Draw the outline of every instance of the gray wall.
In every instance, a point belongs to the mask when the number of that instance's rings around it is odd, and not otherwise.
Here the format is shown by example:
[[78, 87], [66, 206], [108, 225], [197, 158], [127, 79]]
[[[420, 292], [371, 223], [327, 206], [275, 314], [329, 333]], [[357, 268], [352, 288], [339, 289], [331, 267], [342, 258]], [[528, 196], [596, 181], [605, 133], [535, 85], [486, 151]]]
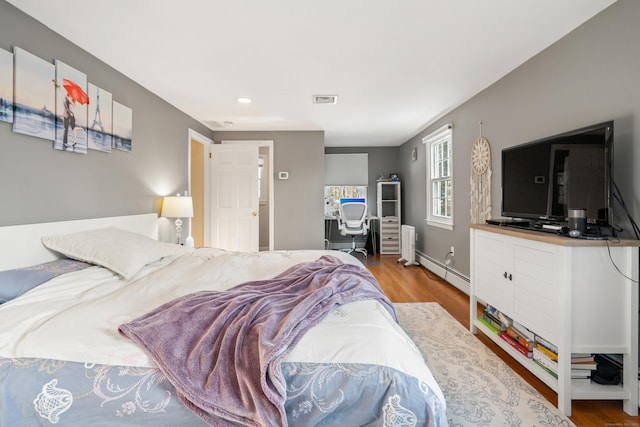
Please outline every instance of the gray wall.
[[[115, 151], [109, 154], [90, 150], [86, 156], [54, 150], [52, 142], [13, 133], [11, 124], [0, 122], [0, 188], [2, 195], [2, 208], [0, 212], [0, 226], [29, 223], [153, 212], [159, 212], [162, 195], [182, 192], [188, 188], [188, 128], [209, 137], [219, 139], [271, 139], [275, 141], [273, 173], [289, 171], [291, 179], [275, 182], [275, 249], [323, 248], [324, 132], [221, 132], [214, 135], [210, 130], [115, 70], [4, 1], [0, 0], [0, 48], [11, 51], [15, 45], [47, 61], [58, 59], [86, 74], [88, 81], [112, 93], [114, 100], [133, 109], [133, 148], [131, 153]], [[165, 221], [160, 223], [160, 236], [164, 240], [173, 238], [171, 224]]]
[[[483, 135], [491, 144], [493, 177], [492, 181], [493, 217], [500, 217], [501, 195], [500, 183], [501, 169], [500, 161], [501, 149], [607, 120], [614, 119], [614, 178], [636, 220], [640, 219], [640, 115], [640, 57], [638, 47], [640, 39], [640, 2], [633, 0], [620, 0], [613, 5], [506, 76], [399, 147], [399, 164], [404, 183], [404, 221], [424, 231], [416, 249], [442, 263], [451, 245], [455, 245], [456, 253], [453, 269], [469, 277], [470, 152], [473, 141], [479, 137], [479, 122], [483, 121]], [[426, 215], [425, 198], [425, 148], [421, 141], [423, 137], [448, 121], [454, 124], [454, 231], [427, 226], [424, 221]], [[618, 204], [613, 203], [615, 221], [626, 229], [623, 235], [630, 237], [631, 229]], [[418, 150], [418, 161], [412, 162], [409, 154], [415, 146]]]
[[[274, 176], [274, 249], [279, 250], [306, 249], [322, 249], [324, 245], [324, 213], [323, 209], [324, 187], [324, 131], [291, 131], [273, 132], [265, 131], [253, 132], [228, 131], [212, 133], [215, 141], [228, 140], [274, 140], [274, 164], [271, 172]], [[289, 180], [278, 180], [278, 174], [281, 170], [289, 173]]]
[[154, 212], [158, 212], [162, 195], [184, 191], [187, 187], [187, 149], [188, 127], [206, 135], [211, 133], [208, 129], [118, 72], [2, 0], [0, 4], [0, 48], [12, 52], [15, 45], [49, 62], [58, 59], [86, 74], [88, 81], [114, 94], [112, 99], [133, 109], [133, 147], [130, 153], [116, 151], [105, 153], [91, 150], [85, 155], [54, 150], [52, 141], [12, 133], [12, 124], [0, 122], [0, 191], [2, 198], [0, 213], [0, 226], [17, 224]]

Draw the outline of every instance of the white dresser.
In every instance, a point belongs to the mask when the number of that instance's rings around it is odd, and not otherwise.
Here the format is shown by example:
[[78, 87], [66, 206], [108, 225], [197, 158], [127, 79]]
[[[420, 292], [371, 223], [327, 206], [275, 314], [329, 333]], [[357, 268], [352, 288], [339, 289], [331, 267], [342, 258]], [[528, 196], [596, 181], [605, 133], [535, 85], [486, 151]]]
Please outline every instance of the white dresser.
[[[472, 225], [470, 233], [471, 265], [470, 324], [472, 333], [479, 329], [528, 369], [558, 393], [558, 408], [569, 417], [571, 410], [571, 400], [602, 399], [623, 400], [624, 411], [631, 415], [638, 415], [638, 246], [640, 242], [633, 240], [618, 240], [602, 241], [575, 239], [540, 232], [488, 225]], [[558, 347], [558, 379], [554, 378], [531, 359], [524, 356], [477, 320], [477, 302], [492, 305], [511, 318]], [[571, 353], [618, 353], [624, 356], [623, 386], [606, 386], [587, 381], [571, 381]]]

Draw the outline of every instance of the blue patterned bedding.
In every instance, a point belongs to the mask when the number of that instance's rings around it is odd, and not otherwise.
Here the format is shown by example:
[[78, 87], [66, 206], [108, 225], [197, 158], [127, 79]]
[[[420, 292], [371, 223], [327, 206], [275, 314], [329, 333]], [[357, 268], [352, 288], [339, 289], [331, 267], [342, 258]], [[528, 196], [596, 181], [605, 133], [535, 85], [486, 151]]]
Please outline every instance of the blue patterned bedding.
[[[0, 426], [42, 425], [83, 426], [205, 426], [204, 422], [180, 402], [173, 387], [158, 369], [90, 364], [43, 359], [0, 359]], [[289, 426], [311, 426], [360, 425], [363, 419], [369, 419], [368, 426], [446, 426], [447, 421], [437, 396], [427, 385], [394, 369], [362, 364], [327, 364], [283, 362], [282, 368], [287, 384], [287, 397], [286, 406]], [[365, 393], [372, 394], [376, 396], [376, 401], [359, 398]]]
[[[448, 426], [445, 410], [438, 397], [428, 385], [395, 369], [365, 364], [329, 364], [286, 362], [281, 365], [287, 383], [287, 398], [285, 406], [290, 426], [357, 426], [361, 425], [386, 427], [425, 426]], [[369, 420], [367, 424], [363, 424], [363, 420]], [[372, 399], [362, 398], [366, 395]]]
[[207, 425], [177, 399], [173, 388], [159, 370], [153, 368], [123, 367], [96, 365], [47, 359], [0, 359], [0, 426], [60, 425], [65, 426], [120, 426], [143, 425], [166, 426], [202, 426]]

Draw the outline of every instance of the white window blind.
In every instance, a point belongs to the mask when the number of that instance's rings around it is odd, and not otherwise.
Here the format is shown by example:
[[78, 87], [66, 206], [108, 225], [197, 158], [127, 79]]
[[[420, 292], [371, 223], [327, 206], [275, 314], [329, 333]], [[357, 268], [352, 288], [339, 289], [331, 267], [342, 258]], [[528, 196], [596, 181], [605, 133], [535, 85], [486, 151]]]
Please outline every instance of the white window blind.
[[346, 153], [344, 154], [325, 154], [325, 185], [362, 185], [366, 186], [368, 183], [368, 153]]

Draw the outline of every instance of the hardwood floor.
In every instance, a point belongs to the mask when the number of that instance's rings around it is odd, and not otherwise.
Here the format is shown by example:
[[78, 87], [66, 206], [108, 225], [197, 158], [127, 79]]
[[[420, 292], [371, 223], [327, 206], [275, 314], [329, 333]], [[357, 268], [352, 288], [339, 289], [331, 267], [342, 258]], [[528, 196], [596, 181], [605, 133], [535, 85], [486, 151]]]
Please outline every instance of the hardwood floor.
[[[420, 266], [414, 266], [404, 267], [402, 263], [397, 263], [398, 255], [378, 255], [371, 255], [364, 262], [367, 267], [376, 278], [385, 293], [392, 302], [437, 302], [464, 326], [469, 328], [469, 297], [428, 270]], [[622, 401], [574, 401], [572, 405], [572, 413], [571, 420], [579, 427], [611, 427], [615, 426], [636, 427], [640, 426], [640, 417], [629, 416], [622, 411]], [[500, 348], [480, 332], [476, 336], [546, 398], [555, 405], [557, 404], [557, 394]]]

